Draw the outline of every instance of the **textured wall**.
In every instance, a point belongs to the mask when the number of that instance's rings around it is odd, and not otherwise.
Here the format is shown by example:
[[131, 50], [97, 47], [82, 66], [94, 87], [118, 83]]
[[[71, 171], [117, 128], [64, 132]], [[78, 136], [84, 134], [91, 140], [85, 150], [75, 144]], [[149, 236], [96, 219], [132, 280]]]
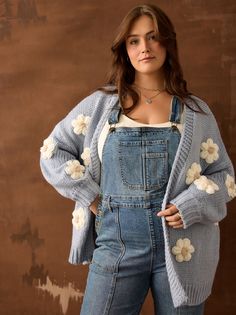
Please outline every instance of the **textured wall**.
[[[53, 1], [39, 0], [8, 0], [0, 2], [0, 97], [1, 106], [0, 125], [1, 131], [0, 154], [0, 192], [1, 196], [0, 213], [0, 314], [7, 315], [17, 314], [32, 315], [37, 310], [37, 315], [58, 314], [74, 315], [79, 313], [87, 272], [87, 266], [73, 266], [67, 263], [71, 237], [71, 214], [74, 204], [61, 196], [43, 180], [39, 167], [39, 148], [55, 124], [66, 115], [75, 104], [103, 82], [109, 66], [111, 42], [117, 26], [128, 9], [141, 2], [122, 0], [117, 1], [91, 0], [57, 0]], [[233, 161], [236, 159], [236, 145], [234, 140], [236, 128], [235, 118], [236, 84], [235, 30], [236, 12], [236, 1], [208, 0], [161, 0], [156, 3], [167, 12], [176, 26], [177, 35], [181, 60], [190, 90], [207, 101], [217, 117], [225, 144]], [[221, 224], [221, 258], [212, 294], [207, 303], [206, 315], [233, 315], [236, 310], [236, 265], [234, 261], [236, 256], [235, 215], [232, 210], [236, 204], [234, 200], [228, 207], [228, 216]], [[149, 295], [143, 308], [142, 315], [152, 315], [152, 303]]]

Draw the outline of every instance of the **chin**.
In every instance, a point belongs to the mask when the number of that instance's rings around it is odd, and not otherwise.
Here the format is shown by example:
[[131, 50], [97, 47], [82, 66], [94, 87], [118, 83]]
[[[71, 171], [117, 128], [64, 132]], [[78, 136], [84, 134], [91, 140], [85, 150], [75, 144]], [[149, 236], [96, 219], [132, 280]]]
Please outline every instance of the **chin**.
[[163, 64], [159, 65], [155, 65], [147, 64], [146, 65], [141, 67], [139, 66], [137, 67], [133, 66], [135, 70], [136, 71], [142, 73], [151, 73], [159, 71], [163, 68]]
[[136, 72], [144, 74], [152, 74], [160, 71], [162, 68], [158, 67], [159, 68], [154, 68], [150, 69], [152, 68], [148, 69], [136, 69], [135, 68]]

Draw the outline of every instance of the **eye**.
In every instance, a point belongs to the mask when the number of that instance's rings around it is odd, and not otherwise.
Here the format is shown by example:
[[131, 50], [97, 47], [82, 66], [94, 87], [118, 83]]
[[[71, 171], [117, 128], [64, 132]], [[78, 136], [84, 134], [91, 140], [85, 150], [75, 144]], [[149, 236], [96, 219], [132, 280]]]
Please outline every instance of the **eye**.
[[132, 45], [134, 45], [138, 43], [138, 40], [137, 39], [134, 39], [130, 40], [129, 44]]
[[148, 35], [148, 38], [147, 36], [148, 40], [157, 40], [157, 35], [153, 33], [153, 34]]

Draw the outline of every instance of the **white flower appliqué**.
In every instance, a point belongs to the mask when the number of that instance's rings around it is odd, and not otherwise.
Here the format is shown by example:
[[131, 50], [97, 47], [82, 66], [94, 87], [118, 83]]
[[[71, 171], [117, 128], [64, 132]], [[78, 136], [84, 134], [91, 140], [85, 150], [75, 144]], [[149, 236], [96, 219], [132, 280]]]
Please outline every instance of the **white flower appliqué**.
[[225, 183], [226, 186], [228, 191], [228, 195], [233, 198], [236, 197], [236, 185], [233, 177], [228, 174], [227, 174], [226, 178]]
[[207, 176], [202, 175], [202, 176], [194, 181], [194, 183], [197, 187], [199, 190], [203, 190], [207, 192], [208, 194], [212, 194], [219, 190], [219, 186], [216, 184], [211, 180], [206, 177]]
[[90, 148], [86, 147], [81, 155], [82, 160], [83, 158], [84, 164], [84, 165], [88, 166], [90, 163], [91, 162], [90, 157]]
[[193, 246], [188, 238], [183, 238], [185, 239], [178, 239], [175, 246], [172, 249], [172, 254], [174, 254], [177, 262], [190, 261], [192, 257], [192, 255], [190, 254], [194, 253], [195, 250]]
[[208, 164], [212, 163], [218, 159], [219, 157], [218, 151], [219, 149], [218, 145], [216, 143], [215, 144], [211, 138], [208, 138], [206, 142], [202, 142], [201, 145], [200, 149], [201, 149], [200, 157], [203, 159], [205, 159]]
[[43, 146], [40, 148], [41, 156], [43, 159], [50, 159], [52, 156], [54, 152], [56, 145], [52, 137], [49, 137], [43, 141]]
[[67, 167], [65, 168], [65, 172], [69, 175], [74, 179], [78, 179], [82, 177], [84, 173], [85, 167], [83, 165], [82, 166], [78, 160], [70, 160], [66, 162]]
[[90, 123], [90, 116], [84, 116], [83, 114], [79, 114], [76, 119], [72, 120], [72, 124], [74, 133], [79, 134], [77, 135], [81, 134], [85, 135], [87, 131], [89, 123]]
[[186, 180], [186, 184], [190, 184], [196, 179], [200, 177], [200, 173], [202, 169], [201, 168], [200, 164], [199, 164], [195, 162], [194, 162], [188, 170], [187, 173]]
[[78, 207], [80, 208], [77, 208], [73, 211], [72, 216], [73, 216], [72, 223], [74, 227], [78, 230], [82, 227], [83, 227], [85, 223], [85, 219], [84, 210], [82, 207]]

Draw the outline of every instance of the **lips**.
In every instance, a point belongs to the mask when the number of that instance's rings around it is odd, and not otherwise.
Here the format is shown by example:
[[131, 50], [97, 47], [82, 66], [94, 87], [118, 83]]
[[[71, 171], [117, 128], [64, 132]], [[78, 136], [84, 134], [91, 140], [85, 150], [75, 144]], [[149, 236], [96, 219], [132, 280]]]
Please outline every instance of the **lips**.
[[140, 60], [141, 61], [150, 60], [156, 58], [154, 57], [146, 57]]

